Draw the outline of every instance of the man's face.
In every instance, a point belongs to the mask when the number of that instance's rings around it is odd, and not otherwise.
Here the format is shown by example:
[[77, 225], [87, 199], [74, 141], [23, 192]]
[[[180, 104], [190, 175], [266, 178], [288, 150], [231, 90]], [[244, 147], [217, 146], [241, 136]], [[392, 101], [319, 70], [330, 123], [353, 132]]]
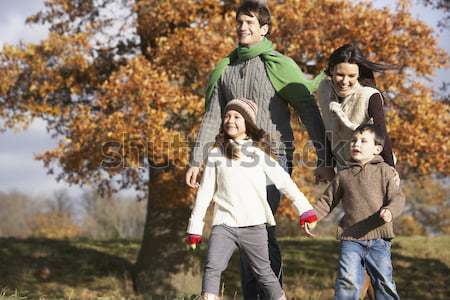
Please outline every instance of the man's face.
[[261, 26], [256, 16], [249, 16], [241, 13], [237, 18], [237, 33], [238, 41], [241, 46], [249, 47], [261, 42], [268, 31], [268, 24]]
[[364, 164], [368, 162], [373, 159], [376, 155], [380, 154], [382, 150], [382, 146], [375, 144], [375, 137], [373, 132], [366, 130], [365, 132], [359, 133], [354, 134], [350, 144], [351, 156], [353, 160]]

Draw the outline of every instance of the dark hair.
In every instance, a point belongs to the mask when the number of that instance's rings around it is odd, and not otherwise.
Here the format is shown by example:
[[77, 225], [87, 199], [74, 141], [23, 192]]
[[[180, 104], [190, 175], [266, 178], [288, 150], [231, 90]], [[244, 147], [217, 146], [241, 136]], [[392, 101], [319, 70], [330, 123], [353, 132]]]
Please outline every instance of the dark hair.
[[[215, 137], [216, 146], [219, 146], [221, 150], [227, 158], [232, 159], [238, 159], [240, 155], [239, 149], [236, 144], [232, 142], [232, 138], [226, 134], [223, 128], [223, 123], [222, 121], [219, 134]], [[270, 155], [270, 145], [268, 136], [264, 130], [258, 128], [250, 122], [245, 121], [246, 131], [247, 135], [253, 140], [253, 145], [260, 148], [265, 152]]]
[[362, 53], [362, 52], [356, 45], [352, 44], [345, 44], [334, 51], [330, 56], [328, 60], [328, 64], [325, 73], [330, 76], [332, 76], [332, 73], [335, 66], [341, 63], [349, 63], [358, 65], [359, 71], [359, 76], [358, 80], [361, 85], [375, 87], [375, 83], [374, 72], [380, 72], [391, 69], [397, 69], [398, 67], [394, 65], [382, 64], [369, 61]]
[[236, 21], [240, 14], [242, 14], [253, 17], [254, 16], [258, 19], [260, 26], [268, 25], [268, 30], [266, 36], [269, 36], [271, 32], [272, 25], [271, 20], [271, 14], [267, 6], [262, 4], [257, 1], [245, 1], [237, 8], [236, 13]]
[[385, 139], [385, 135], [383, 131], [382, 131], [380, 127], [373, 124], [369, 124], [365, 123], [367, 124], [362, 124], [358, 127], [355, 130], [353, 134], [354, 136], [357, 132], [358, 133], [362, 134], [363, 132], [368, 131], [374, 134], [374, 140], [376, 145], [380, 145], [384, 147]]

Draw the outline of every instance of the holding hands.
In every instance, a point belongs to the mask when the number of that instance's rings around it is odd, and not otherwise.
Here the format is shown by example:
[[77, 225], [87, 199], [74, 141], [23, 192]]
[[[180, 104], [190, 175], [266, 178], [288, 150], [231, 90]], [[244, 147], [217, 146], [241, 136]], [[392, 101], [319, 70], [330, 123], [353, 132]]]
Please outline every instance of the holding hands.
[[316, 236], [310, 231], [312, 230], [316, 227], [318, 219], [315, 211], [313, 210], [309, 210], [301, 214], [300, 218], [299, 223], [301, 227], [304, 231], [308, 237], [312, 237]]

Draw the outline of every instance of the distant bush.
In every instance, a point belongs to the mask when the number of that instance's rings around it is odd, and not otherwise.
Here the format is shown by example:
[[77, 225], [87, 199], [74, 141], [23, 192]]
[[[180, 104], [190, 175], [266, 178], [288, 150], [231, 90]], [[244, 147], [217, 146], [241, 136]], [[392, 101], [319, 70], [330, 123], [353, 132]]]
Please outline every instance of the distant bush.
[[55, 238], [56, 239], [72, 238], [79, 237], [82, 231], [80, 226], [75, 223], [72, 217], [69, 213], [59, 212], [52, 212], [40, 212], [34, 215], [29, 222], [29, 226], [31, 230], [31, 235], [35, 237]]
[[114, 197], [108, 198], [99, 197], [95, 192], [86, 192], [82, 198], [82, 204], [84, 207], [84, 212], [82, 221], [83, 235], [93, 239], [130, 239], [137, 240], [142, 238], [145, 223], [146, 205], [146, 201], [138, 201], [134, 199], [126, 199]]
[[76, 223], [73, 216], [72, 201], [65, 190], [55, 191], [53, 196], [49, 198], [33, 198], [19, 192], [13, 191], [8, 193], [0, 192], [0, 217], [2, 221], [0, 224], [0, 237], [18, 237], [23, 238], [30, 237], [61, 238], [72, 238], [80, 236], [81, 232], [81, 228]]
[[0, 192], [0, 237], [15, 237], [24, 238], [31, 235], [31, 229], [28, 222], [40, 209], [40, 204], [36, 201], [32, 201], [32, 199], [26, 195], [16, 191], [12, 191], [7, 193], [3, 192]]
[[87, 192], [82, 195], [81, 200], [76, 201], [68, 195], [66, 190], [58, 190], [49, 198], [38, 197], [34, 198], [17, 191], [7, 192], [0, 192], [0, 237], [15, 237], [24, 238], [28, 237], [65, 238], [87, 237], [93, 239], [130, 239], [137, 240], [142, 238], [145, 221], [146, 205], [145, 201], [138, 202], [136, 199], [115, 197], [103, 198], [93, 191]]

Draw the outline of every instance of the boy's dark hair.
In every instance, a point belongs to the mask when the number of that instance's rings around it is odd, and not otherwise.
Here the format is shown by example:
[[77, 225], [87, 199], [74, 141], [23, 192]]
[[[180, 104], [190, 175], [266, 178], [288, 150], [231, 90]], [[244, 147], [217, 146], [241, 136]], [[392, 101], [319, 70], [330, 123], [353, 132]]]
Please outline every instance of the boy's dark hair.
[[257, 1], [253, 1], [249, 0], [247, 1], [243, 1], [243, 3], [237, 8], [236, 13], [236, 21], [240, 14], [243, 14], [249, 16], [254, 16], [258, 19], [260, 26], [266, 25], [268, 26], [268, 30], [266, 36], [270, 36], [272, 26], [271, 21], [271, 14], [267, 6], [262, 4]]
[[359, 133], [361, 134], [366, 131], [368, 131], [374, 134], [374, 140], [376, 145], [380, 145], [384, 148], [385, 139], [385, 135], [383, 131], [377, 126], [373, 124], [369, 124], [365, 123], [367, 124], [362, 124], [358, 127], [355, 130], [353, 134]]

